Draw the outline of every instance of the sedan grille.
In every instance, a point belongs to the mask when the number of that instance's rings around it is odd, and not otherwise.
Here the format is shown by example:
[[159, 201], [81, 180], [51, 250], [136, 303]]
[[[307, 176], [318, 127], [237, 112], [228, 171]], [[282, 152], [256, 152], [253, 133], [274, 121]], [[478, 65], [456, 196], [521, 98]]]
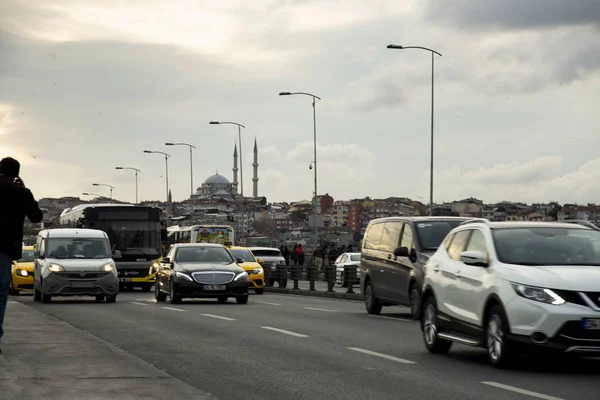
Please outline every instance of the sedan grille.
[[216, 271], [214, 272], [197, 272], [192, 274], [192, 276], [197, 283], [209, 285], [222, 284], [226, 284], [230, 283], [233, 279], [235, 274], [231, 272], [222, 272]]

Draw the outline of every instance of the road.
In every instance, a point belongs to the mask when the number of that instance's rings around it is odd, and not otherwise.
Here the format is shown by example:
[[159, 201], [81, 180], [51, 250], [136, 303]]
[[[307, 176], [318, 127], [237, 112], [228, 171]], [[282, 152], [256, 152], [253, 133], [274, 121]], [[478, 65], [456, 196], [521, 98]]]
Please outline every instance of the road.
[[[323, 292], [327, 291], [328, 283], [324, 281], [315, 281], [315, 290], [318, 291]], [[309, 290], [310, 286], [310, 282], [302, 279], [299, 283], [299, 289], [305, 290]], [[348, 288], [343, 288], [339, 283], [336, 283], [333, 288], [334, 291], [338, 293], [346, 293]], [[356, 283], [353, 287], [354, 293], [360, 294], [360, 285]], [[286, 288], [291, 290], [294, 286], [293, 280], [288, 280]], [[279, 287], [276, 282], [274, 285], [275, 288]]]
[[525, 360], [518, 370], [497, 370], [488, 366], [484, 350], [455, 345], [448, 356], [431, 355], [425, 350], [417, 322], [408, 319], [408, 309], [400, 307], [389, 308], [379, 317], [367, 315], [361, 302], [274, 294], [253, 295], [247, 305], [219, 304], [214, 301], [189, 301], [181, 305], [156, 304], [152, 293], [131, 292], [120, 294], [116, 304], [96, 303], [90, 300], [59, 299], [50, 304], [34, 303], [30, 295], [11, 298], [54, 316], [117, 346], [166, 372], [174, 377], [221, 399], [333, 399], [367, 398], [372, 399], [516, 400], [533, 399], [598, 399], [600, 391], [600, 361], [588, 359], [563, 363]]

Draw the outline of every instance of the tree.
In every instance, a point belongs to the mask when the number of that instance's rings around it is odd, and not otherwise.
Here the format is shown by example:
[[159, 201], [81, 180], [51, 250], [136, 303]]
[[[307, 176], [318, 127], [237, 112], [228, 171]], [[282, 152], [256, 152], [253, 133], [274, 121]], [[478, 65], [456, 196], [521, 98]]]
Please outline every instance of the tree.
[[261, 235], [268, 236], [276, 236], [276, 227], [273, 221], [269, 218], [264, 218], [264, 217], [254, 221], [253, 226], [255, 232]]
[[548, 204], [552, 206], [552, 209], [548, 212], [548, 216], [549, 216], [557, 220], [557, 216], [558, 212], [562, 210], [562, 206], [557, 202], [553, 201]]

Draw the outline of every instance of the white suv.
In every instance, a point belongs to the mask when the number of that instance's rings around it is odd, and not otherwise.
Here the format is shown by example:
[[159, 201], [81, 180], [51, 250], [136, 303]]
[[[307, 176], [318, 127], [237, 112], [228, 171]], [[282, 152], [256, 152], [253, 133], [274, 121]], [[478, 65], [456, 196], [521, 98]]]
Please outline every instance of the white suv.
[[470, 220], [453, 229], [426, 265], [423, 289], [423, 311], [421, 323], [425, 345], [432, 353], [447, 353], [453, 342], [473, 346], [487, 348], [491, 364], [497, 367], [506, 366], [519, 353], [532, 350], [552, 351], [580, 355], [600, 355], [600, 229], [589, 223], [509, 222], [490, 222], [486, 220]]

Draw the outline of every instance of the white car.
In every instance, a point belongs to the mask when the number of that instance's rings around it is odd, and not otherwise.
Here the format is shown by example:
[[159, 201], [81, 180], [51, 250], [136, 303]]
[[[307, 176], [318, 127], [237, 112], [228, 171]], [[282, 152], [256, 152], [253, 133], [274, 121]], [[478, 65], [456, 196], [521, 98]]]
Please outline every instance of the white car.
[[336, 268], [336, 283], [339, 283], [343, 288], [348, 285], [344, 283], [345, 277], [345, 266], [351, 266], [356, 268], [356, 279], [354, 284], [360, 283], [360, 276], [361, 272], [360, 265], [361, 253], [342, 253], [336, 260], [334, 264]]
[[487, 349], [490, 363], [497, 367], [508, 366], [517, 354], [532, 350], [590, 356], [600, 356], [600, 229], [588, 223], [580, 224], [537, 222], [490, 222], [486, 220], [465, 221], [449, 233], [442, 245], [426, 264], [423, 291], [423, 311], [421, 323], [425, 345], [433, 353], [447, 353], [453, 342]]
[[[286, 266], [286, 262], [281, 252], [278, 248], [260, 247], [249, 247], [249, 249], [257, 259], [263, 259], [263, 268], [271, 270], [269, 272], [265, 272], [266, 279], [269, 279], [268, 285], [273, 287], [273, 284], [276, 280], [272, 278], [266, 278], [269, 276], [275, 276], [277, 273], [277, 269]], [[281, 281], [279, 281], [280, 287], [285, 288], [287, 284], [287, 277]]]

